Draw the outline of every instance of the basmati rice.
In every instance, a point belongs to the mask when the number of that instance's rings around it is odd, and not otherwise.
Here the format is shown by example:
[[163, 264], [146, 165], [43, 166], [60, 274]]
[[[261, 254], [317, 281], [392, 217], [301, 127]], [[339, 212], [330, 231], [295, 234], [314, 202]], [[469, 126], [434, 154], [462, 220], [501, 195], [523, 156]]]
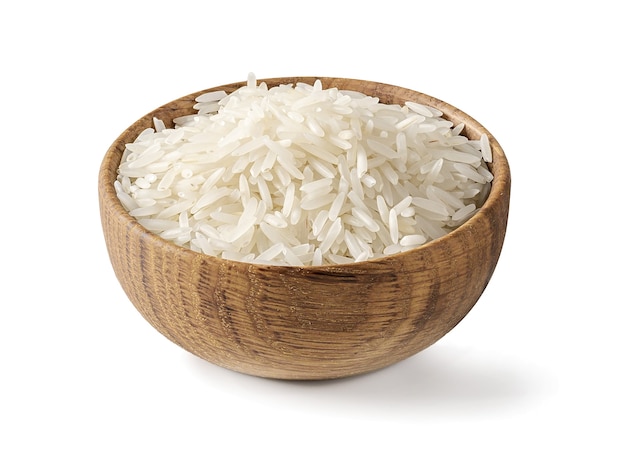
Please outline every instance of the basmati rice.
[[344, 264], [382, 257], [413, 249], [454, 230], [479, 210], [489, 192], [493, 177], [487, 165], [493, 157], [487, 134], [474, 142], [462, 135], [464, 124], [452, 124], [435, 108], [410, 101], [403, 105], [386, 105], [363, 93], [324, 87], [318, 79], [313, 85], [301, 83], [269, 87], [250, 74], [245, 86], [229, 94], [223, 91], [208, 92], [196, 98], [195, 114], [175, 118], [173, 128], [167, 128], [161, 119], [154, 117], [154, 128], [145, 129], [133, 142], [127, 143], [114, 185], [122, 206], [148, 230], [183, 247], [218, 257], [261, 264], [294, 265]]

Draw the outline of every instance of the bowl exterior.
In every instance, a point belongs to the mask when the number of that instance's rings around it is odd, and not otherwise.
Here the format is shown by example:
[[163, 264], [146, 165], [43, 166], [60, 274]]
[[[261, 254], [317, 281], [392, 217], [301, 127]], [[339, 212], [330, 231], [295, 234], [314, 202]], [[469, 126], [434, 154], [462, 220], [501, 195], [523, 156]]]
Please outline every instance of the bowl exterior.
[[494, 158], [491, 169], [494, 174], [490, 195], [482, 209], [466, 223], [451, 233], [414, 250], [390, 257], [354, 264], [313, 267], [288, 267], [245, 264], [204, 255], [175, 245], [144, 229], [122, 207], [113, 188], [125, 143], [130, 142], [157, 117], [170, 126], [174, 117], [193, 113], [194, 99], [202, 93], [214, 90], [233, 91], [246, 83], [235, 83], [195, 93], [169, 103], [148, 114], [129, 127], [111, 146], [104, 157], [99, 174], [99, 200], [104, 237], [114, 271], [124, 291], [143, 317], [168, 339], [201, 358], [226, 368], [256, 376], [285, 379], [325, 379], [343, 377], [380, 369], [413, 355], [436, 342], [464, 318], [479, 298], [493, 274], [504, 241], [509, 207], [510, 172], [504, 152], [491, 134], [472, 118], [448, 104], [416, 91], [370, 81], [319, 77], [261, 79], [270, 86], [301, 81], [311, 83], [320, 78], [324, 86], [359, 91], [379, 98], [384, 103], [421, 102], [439, 108], [449, 120], [466, 123], [466, 135], [475, 140], [484, 132], [490, 137]]

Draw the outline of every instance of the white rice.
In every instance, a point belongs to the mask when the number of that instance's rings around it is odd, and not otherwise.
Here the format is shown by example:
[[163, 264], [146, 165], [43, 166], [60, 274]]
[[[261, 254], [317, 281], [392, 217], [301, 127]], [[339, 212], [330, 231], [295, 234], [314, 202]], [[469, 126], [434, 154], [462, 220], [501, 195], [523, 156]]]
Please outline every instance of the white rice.
[[121, 203], [145, 228], [183, 247], [222, 258], [262, 264], [293, 265], [343, 264], [383, 257], [416, 248], [455, 229], [479, 210], [490, 189], [493, 177], [486, 163], [492, 160], [491, 146], [487, 134], [472, 142], [462, 135], [464, 124], [451, 124], [437, 109], [410, 101], [403, 105], [386, 105], [362, 93], [322, 87], [321, 83], [276, 86], [269, 88], [250, 74], [246, 85], [229, 95], [222, 91], [204, 93], [196, 99], [195, 114], [174, 119], [174, 128], [168, 128], [156, 117], [153, 125], [126, 146], [114, 185]]

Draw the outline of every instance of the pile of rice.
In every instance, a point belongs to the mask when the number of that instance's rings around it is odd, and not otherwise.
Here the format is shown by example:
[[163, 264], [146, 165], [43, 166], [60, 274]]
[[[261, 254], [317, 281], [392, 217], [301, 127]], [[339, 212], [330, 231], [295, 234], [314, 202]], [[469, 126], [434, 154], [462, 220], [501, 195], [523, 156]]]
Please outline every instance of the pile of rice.
[[410, 250], [450, 232], [476, 213], [487, 197], [493, 177], [485, 163], [491, 161], [491, 148], [486, 134], [474, 142], [461, 134], [464, 124], [454, 124], [442, 118], [441, 112], [429, 106], [408, 102], [404, 105], [387, 105], [359, 92], [323, 88], [319, 80], [312, 85], [300, 83], [269, 88], [250, 74], [247, 84], [229, 95], [222, 91], [203, 94], [196, 99], [197, 114], [176, 118], [174, 128], [168, 128], [158, 119], [125, 148], [115, 186], [118, 198], [132, 216], [147, 229], [178, 245], [221, 258], [262, 264], [301, 265], [341, 264], [363, 261]]

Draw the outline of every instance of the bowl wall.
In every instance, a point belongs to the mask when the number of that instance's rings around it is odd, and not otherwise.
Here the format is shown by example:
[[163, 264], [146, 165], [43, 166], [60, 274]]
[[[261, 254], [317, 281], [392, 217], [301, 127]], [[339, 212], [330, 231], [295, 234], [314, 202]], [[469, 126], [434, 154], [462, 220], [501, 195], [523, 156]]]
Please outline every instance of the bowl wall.
[[119, 136], [105, 154], [99, 174], [99, 198], [103, 231], [113, 269], [126, 294], [146, 320], [168, 339], [205, 360], [229, 369], [257, 376], [286, 379], [323, 379], [343, 377], [380, 369], [413, 355], [437, 341], [462, 320], [480, 297], [494, 271], [504, 241], [509, 207], [510, 173], [506, 158], [499, 144], [488, 131], [471, 117], [442, 101], [412, 90], [369, 81], [319, 77], [261, 79], [270, 86], [301, 81], [311, 84], [319, 78], [324, 86], [359, 91], [378, 98], [384, 103], [421, 102], [439, 109], [454, 123], [464, 122], [467, 138], [478, 139], [483, 132], [489, 136], [493, 153], [491, 193], [481, 210], [458, 229], [417, 249], [389, 257], [360, 263], [314, 267], [289, 267], [246, 264], [204, 255], [175, 245], [146, 230], [129, 215], [117, 199], [113, 185], [124, 148], [157, 117], [171, 127], [173, 118], [193, 113], [194, 99], [202, 93], [217, 90], [233, 91], [246, 83], [234, 83], [191, 94], [169, 103], [142, 117]]

